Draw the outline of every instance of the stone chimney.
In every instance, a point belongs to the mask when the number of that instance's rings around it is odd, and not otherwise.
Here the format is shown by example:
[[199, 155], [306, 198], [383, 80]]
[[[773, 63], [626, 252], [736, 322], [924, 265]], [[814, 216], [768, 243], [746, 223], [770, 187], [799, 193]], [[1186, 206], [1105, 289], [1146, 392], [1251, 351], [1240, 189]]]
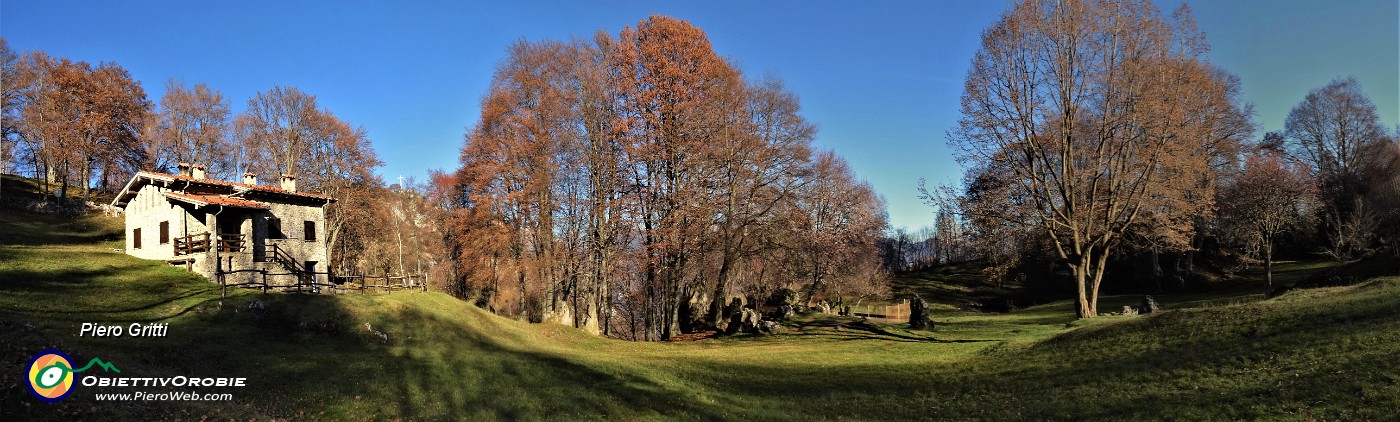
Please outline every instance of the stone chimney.
[[297, 190], [296, 176], [289, 174], [281, 174], [281, 189], [291, 192], [296, 192]]
[[257, 185], [258, 183], [256, 175], [250, 172], [245, 172], [243, 175], [243, 183], [249, 185]]
[[206, 179], [206, 166], [201, 164], [197, 164], [192, 166], [191, 167], [191, 177], [195, 179], [199, 179], [201, 180]]
[[181, 176], [190, 176], [190, 164], [182, 162], [178, 164], [178, 170], [177, 174]]

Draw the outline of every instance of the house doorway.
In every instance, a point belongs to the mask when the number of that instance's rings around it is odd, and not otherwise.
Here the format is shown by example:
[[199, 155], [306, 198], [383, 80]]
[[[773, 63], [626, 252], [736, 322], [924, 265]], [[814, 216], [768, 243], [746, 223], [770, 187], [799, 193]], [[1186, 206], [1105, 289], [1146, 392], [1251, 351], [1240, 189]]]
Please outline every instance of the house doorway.
[[247, 246], [247, 235], [243, 232], [242, 227], [244, 223], [247, 219], [246, 215], [239, 213], [228, 213], [219, 217], [218, 230], [219, 247], [225, 252], [242, 252], [246, 250]]

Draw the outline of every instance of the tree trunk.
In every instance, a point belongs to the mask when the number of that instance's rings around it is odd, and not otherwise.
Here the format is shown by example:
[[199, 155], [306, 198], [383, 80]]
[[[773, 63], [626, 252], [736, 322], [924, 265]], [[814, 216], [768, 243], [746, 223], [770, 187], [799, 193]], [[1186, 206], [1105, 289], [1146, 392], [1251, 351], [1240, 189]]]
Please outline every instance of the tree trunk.
[[1088, 266], [1082, 258], [1079, 264], [1071, 264], [1069, 265], [1074, 275], [1077, 292], [1076, 311], [1076, 316], [1079, 320], [1093, 317], [1087, 295], [1087, 288], [1086, 283], [1087, 279], [1086, 274]]
[[398, 264], [400, 272], [399, 275], [402, 276], [406, 274], [403, 257], [403, 246], [401, 225], [396, 216], [395, 219], [395, 223], [396, 241], [398, 253]]
[[57, 172], [54, 165], [45, 160], [44, 171], [45, 175], [44, 180], [44, 187], [42, 190], [45, 195], [54, 194], [55, 198], [62, 198], [58, 193], [57, 186]]
[[1104, 247], [1098, 256], [1098, 260], [1095, 264], [1093, 270], [1093, 276], [1092, 287], [1090, 292], [1089, 311], [1088, 315], [1092, 318], [1097, 316], [1097, 301], [1099, 297], [1099, 293], [1104, 272], [1109, 254], [1108, 247]]
[[499, 253], [493, 253], [491, 259], [490, 265], [491, 271], [491, 286], [490, 293], [487, 297], [488, 310], [489, 310], [496, 314], [496, 300], [500, 293], [500, 277], [497, 268], [499, 257]]
[[1187, 251], [1185, 263], [1185, 274], [1190, 274], [1194, 272], [1194, 258], [1196, 254], [1196, 251], [1200, 250], [1202, 242], [1202, 236], [1199, 232], [1192, 236], [1191, 248]]
[[1273, 294], [1272, 281], [1272, 242], [1266, 242], [1268, 243], [1265, 247], [1265, 275], [1266, 281], [1265, 298], [1269, 297]]
[[1098, 293], [1102, 279], [1103, 267], [1106, 263], [1107, 251], [1101, 251], [1097, 261], [1093, 260], [1092, 248], [1088, 248], [1086, 252], [1079, 257], [1079, 263], [1070, 265], [1076, 279], [1077, 297], [1076, 315], [1080, 320], [1097, 317], [1097, 305]]
[[82, 196], [84, 201], [90, 200], [92, 165], [92, 159], [84, 159], [81, 169], [80, 183], [82, 184], [81, 189]]
[[103, 163], [101, 171], [100, 183], [99, 184], [101, 191], [105, 192], [109, 190], [109, 186], [108, 179], [110, 175], [110, 163]]
[[1159, 248], [1154, 245], [1151, 249], [1150, 255], [1151, 257], [1151, 264], [1153, 272], [1153, 278], [1158, 281], [1160, 287], [1160, 280], [1163, 276], [1163, 270], [1160, 261], [1160, 256]]
[[715, 290], [709, 305], [708, 314], [708, 322], [716, 328], [724, 321], [727, 321], [727, 315], [722, 315], [726, 300], [727, 287], [732, 258], [730, 254], [726, 251], [722, 259]]
[[[328, 223], [328, 227], [327, 233], [328, 237], [328, 250], [336, 250], [343, 225], [343, 223], [338, 222]], [[346, 261], [343, 256], [344, 254], [344, 248], [341, 244], [338, 256], [327, 256], [327, 259], [333, 263], [338, 262], [338, 266], [342, 274], [348, 273], [346, 265]], [[327, 217], [328, 222], [331, 220], [330, 216]]]
[[[61, 202], [66, 202], [69, 184], [68, 178], [66, 174], [62, 174], [60, 178], [59, 189], [56, 193], [57, 199]], [[66, 165], [65, 168], [66, 171]]]

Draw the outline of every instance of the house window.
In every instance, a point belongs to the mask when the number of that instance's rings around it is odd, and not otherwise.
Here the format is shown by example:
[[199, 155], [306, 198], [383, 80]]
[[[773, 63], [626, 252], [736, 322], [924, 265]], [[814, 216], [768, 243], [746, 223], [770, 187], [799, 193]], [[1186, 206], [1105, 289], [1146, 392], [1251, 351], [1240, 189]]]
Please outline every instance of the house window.
[[141, 238], [141, 228], [135, 228], [132, 235], [133, 239], [133, 249], [142, 249]]
[[285, 237], [281, 229], [280, 219], [276, 218], [268, 218], [267, 223], [267, 238], [272, 239], [284, 239]]
[[316, 227], [314, 221], [304, 221], [304, 241], [316, 241]]
[[169, 243], [169, 221], [164, 221], [159, 224], [159, 243], [163, 245]]

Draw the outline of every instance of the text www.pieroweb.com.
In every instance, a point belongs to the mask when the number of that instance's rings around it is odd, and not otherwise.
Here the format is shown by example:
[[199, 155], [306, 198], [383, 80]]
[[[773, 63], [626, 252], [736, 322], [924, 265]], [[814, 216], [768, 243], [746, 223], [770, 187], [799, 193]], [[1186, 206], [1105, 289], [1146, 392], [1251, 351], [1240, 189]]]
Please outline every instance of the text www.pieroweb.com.
[[225, 401], [233, 399], [233, 394], [229, 393], [212, 393], [202, 394], [197, 392], [191, 391], [157, 392], [138, 392], [129, 393], [101, 393], [95, 394], [96, 400], [101, 401]]

